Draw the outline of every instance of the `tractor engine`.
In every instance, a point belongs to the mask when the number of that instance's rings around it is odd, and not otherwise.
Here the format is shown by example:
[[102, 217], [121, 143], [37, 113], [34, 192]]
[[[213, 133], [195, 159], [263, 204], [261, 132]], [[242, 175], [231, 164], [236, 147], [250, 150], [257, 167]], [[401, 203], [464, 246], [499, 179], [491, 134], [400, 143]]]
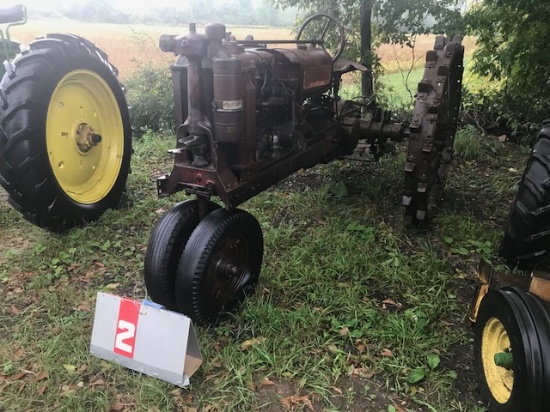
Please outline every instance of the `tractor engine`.
[[[159, 194], [169, 194], [182, 189], [190, 193], [219, 196], [228, 206], [235, 206], [297, 170], [353, 151], [365, 126], [359, 118], [360, 107], [356, 106], [343, 117], [337, 110], [347, 105], [337, 97], [341, 74], [358, 68], [364, 70], [363, 66], [346, 61], [340, 70], [336, 68], [332, 58], [323, 48], [299, 43], [293, 48], [267, 48], [264, 41], [255, 41], [251, 37], [239, 43], [227, 33], [224, 24], [207, 24], [204, 35], [197, 33], [194, 24], [190, 24], [189, 33], [180, 36], [162, 35], [159, 46], [163, 51], [176, 53], [177, 59], [172, 68], [177, 142], [175, 165], [172, 175], [159, 180]], [[279, 160], [310, 149], [316, 152], [315, 156], [296, 156], [278, 167], [272, 166]], [[269, 42], [293, 43], [297, 41], [274, 40]]]

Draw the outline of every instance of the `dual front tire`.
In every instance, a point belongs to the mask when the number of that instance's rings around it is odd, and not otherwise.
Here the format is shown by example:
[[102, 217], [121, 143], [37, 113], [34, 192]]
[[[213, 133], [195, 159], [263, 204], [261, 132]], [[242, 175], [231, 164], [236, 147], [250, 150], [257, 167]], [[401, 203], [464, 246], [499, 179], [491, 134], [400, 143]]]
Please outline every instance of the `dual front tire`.
[[151, 299], [171, 310], [176, 310], [190, 317], [195, 323], [202, 324], [216, 323], [224, 313], [236, 311], [244, 299], [253, 293], [260, 274], [263, 252], [263, 237], [259, 223], [250, 213], [239, 209], [225, 210], [208, 201], [205, 216], [200, 219], [198, 201], [193, 200], [179, 204], [165, 214], [153, 229], [146, 256], [144, 275], [146, 286]]

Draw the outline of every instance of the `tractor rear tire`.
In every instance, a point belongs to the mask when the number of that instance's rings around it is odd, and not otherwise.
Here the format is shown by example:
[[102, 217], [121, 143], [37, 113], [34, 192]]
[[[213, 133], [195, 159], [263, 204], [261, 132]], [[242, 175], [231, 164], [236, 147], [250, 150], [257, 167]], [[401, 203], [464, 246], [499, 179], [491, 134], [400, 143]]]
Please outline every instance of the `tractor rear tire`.
[[128, 109], [121, 85], [117, 79], [117, 69], [108, 62], [107, 55], [85, 39], [72, 35], [51, 34], [31, 43], [28, 50], [17, 56], [0, 84], [0, 183], [8, 192], [10, 202], [27, 220], [44, 229], [59, 232], [96, 220], [105, 210], [117, 207], [125, 190], [127, 177], [130, 169], [131, 147], [131, 131]]
[[511, 264], [518, 264], [524, 266], [533, 265], [546, 255], [550, 246], [550, 120], [546, 120], [543, 124], [535, 143], [511, 208], [505, 233], [498, 253]]

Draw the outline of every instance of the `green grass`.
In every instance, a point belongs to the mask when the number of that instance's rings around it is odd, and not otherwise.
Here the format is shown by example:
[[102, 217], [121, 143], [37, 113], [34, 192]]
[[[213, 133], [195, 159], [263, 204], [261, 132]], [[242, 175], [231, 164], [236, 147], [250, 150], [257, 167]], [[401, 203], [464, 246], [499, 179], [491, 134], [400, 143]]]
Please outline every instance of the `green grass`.
[[[171, 159], [165, 151], [173, 145], [173, 140], [149, 134], [136, 142], [127, 198], [122, 209], [108, 212], [98, 222], [62, 235], [49, 234], [28, 224], [5, 202], [0, 203], [0, 294], [0, 411], [173, 411], [307, 410], [307, 400], [319, 411], [363, 410], [376, 412], [396, 410], [393, 405], [408, 411], [479, 411], [471, 362], [471, 329], [463, 322], [475, 284], [474, 270], [481, 255], [493, 260], [511, 197], [528, 152], [503, 144], [498, 156], [456, 158], [439, 214], [428, 231], [411, 231], [402, 225], [401, 195], [404, 154], [401, 147], [396, 155], [383, 158], [380, 165], [338, 162], [302, 172], [242, 205], [259, 219], [265, 238], [264, 264], [257, 294], [247, 301], [241, 311], [220, 325], [197, 330], [205, 361], [186, 389], [180, 389], [88, 355], [96, 293], [100, 290], [141, 299], [147, 297], [142, 278], [144, 253], [152, 226], [173, 203], [185, 197], [180, 193], [172, 199], [156, 199], [154, 177], [171, 170]], [[243, 351], [240, 344], [252, 338], [254, 343]]]

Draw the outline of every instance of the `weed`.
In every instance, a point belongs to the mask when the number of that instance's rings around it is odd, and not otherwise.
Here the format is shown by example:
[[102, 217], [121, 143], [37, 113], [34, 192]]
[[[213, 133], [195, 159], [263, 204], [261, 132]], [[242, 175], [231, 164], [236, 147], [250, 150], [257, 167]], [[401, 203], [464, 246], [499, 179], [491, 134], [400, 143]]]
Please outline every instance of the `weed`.
[[455, 155], [464, 160], [481, 160], [483, 152], [480, 136], [481, 133], [474, 127], [469, 124], [457, 132], [454, 143]]

